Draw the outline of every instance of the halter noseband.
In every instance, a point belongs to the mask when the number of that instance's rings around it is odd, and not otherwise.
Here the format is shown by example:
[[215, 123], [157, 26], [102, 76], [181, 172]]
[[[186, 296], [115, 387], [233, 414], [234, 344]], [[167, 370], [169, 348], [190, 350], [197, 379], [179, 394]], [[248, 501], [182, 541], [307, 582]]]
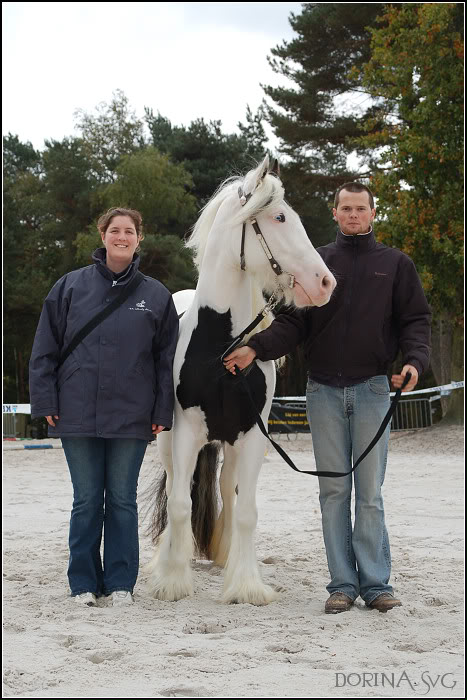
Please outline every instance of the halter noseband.
[[[284, 272], [279, 264], [274, 258], [257, 222], [256, 218], [252, 217], [249, 221], [252, 225], [258, 239], [267, 257], [273, 271], [278, 277]], [[246, 268], [244, 246], [245, 246], [246, 220], [242, 226], [242, 232], [240, 258], [241, 269], [245, 272]], [[241, 206], [243, 206], [248, 202], [252, 195], [252, 193], [244, 194], [241, 185], [238, 189], [238, 194]], [[294, 275], [289, 273], [285, 273], [290, 277], [288, 285], [292, 289], [296, 281]]]

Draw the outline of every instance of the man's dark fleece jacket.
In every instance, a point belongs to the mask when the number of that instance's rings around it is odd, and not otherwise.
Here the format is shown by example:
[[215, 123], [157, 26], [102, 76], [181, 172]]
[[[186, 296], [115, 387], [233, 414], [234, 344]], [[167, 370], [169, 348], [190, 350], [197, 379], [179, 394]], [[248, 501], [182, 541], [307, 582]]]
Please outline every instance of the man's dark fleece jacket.
[[324, 307], [309, 307], [302, 309], [289, 309], [277, 317], [269, 328], [253, 336], [246, 344], [256, 351], [259, 360], [277, 359], [291, 351], [303, 341], [309, 377], [320, 383], [338, 387], [350, 386], [364, 381], [374, 376], [386, 374], [400, 349], [402, 356], [402, 365], [411, 364], [421, 373], [429, 367], [431, 315], [415, 266], [410, 258], [400, 251], [376, 242], [373, 231], [363, 235], [348, 236], [339, 231], [335, 243], [316, 249], [336, 278], [337, 286], [330, 301]]

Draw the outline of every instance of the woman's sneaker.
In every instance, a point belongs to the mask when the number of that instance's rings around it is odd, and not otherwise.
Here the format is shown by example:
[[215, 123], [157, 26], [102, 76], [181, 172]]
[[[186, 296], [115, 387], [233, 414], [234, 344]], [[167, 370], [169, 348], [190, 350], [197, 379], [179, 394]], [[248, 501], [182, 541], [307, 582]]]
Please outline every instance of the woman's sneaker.
[[94, 593], [89, 592], [85, 592], [74, 596], [75, 603], [86, 606], [93, 607], [97, 605], [97, 599]]
[[133, 595], [128, 591], [115, 591], [111, 594], [112, 606], [121, 606], [130, 605], [134, 603]]

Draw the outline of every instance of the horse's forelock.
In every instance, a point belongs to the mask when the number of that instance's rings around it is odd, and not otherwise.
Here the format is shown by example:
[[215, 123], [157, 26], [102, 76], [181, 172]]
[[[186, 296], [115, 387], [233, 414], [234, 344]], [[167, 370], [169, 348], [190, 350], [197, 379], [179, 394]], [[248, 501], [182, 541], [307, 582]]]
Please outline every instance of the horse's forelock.
[[247, 203], [242, 208], [238, 193], [239, 186], [243, 189], [244, 178], [232, 177], [223, 182], [213, 196], [203, 208], [190, 236], [185, 245], [195, 251], [195, 263], [199, 269], [201, 265], [210, 232], [220, 206], [230, 197], [233, 197], [232, 205], [232, 227], [240, 225], [245, 221], [256, 216], [261, 212], [271, 208], [277, 208], [284, 198], [284, 190], [281, 182], [275, 175], [267, 174], [251, 195]]
[[284, 199], [284, 190], [281, 181], [275, 176], [271, 174], [267, 174], [263, 179], [258, 187], [253, 192], [251, 197], [248, 201], [235, 215], [232, 220], [233, 225], [240, 224], [249, 219], [253, 218], [263, 211], [271, 209], [277, 208]]

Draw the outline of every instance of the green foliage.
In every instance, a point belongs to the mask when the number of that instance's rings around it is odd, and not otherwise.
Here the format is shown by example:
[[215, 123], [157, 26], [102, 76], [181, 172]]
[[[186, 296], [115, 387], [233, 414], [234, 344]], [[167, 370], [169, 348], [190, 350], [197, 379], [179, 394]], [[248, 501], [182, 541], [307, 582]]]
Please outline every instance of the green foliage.
[[50, 281], [50, 271], [41, 241], [41, 224], [48, 217], [44, 205], [44, 188], [41, 180], [42, 162], [41, 155], [28, 143], [22, 144], [16, 136], [9, 134], [4, 139], [4, 223], [3, 230], [4, 312], [4, 402], [26, 402], [28, 397], [26, 365], [42, 302]]
[[463, 306], [463, 49], [463, 7], [457, 3], [404, 3], [397, 6], [387, 6], [382, 28], [372, 29], [372, 55], [363, 72], [363, 83], [378, 102], [378, 111], [365, 125], [368, 134], [359, 140], [362, 145], [370, 148], [381, 147], [380, 163], [372, 178], [371, 186], [378, 198], [379, 231], [382, 242], [401, 248], [414, 260], [433, 308], [438, 313], [446, 310], [454, 318], [461, 319]]
[[101, 198], [107, 209], [113, 206], [122, 206], [136, 209], [142, 213], [144, 230], [153, 233], [168, 230], [183, 236], [196, 219], [196, 200], [188, 191], [192, 184], [192, 179], [183, 166], [171, 163], [168, 156], [160, 153], [153, 147], [148, 147], [142, 151], [123, 157], [116, 170], [117, 180], [105, 188]]
[[92, 264], [92, 253], [98, 248], [103, 246], [102, 241], [97, 226], [97, 220], [86, 228], [86, 230], [78, 233], [73, 244], [75, 248], [75, 259], [77, 268]]
[[144, 123], [138, 119], [130, 108], [128, 99], [121, 90], [115, 90], [110, 104], [100, 103], [96, 108], [97, 114], [89, 114], [81, 109], [75, 111], [75, 125], [80, 131], [87, 150], [88, 156], [92, 164], [93, 174], [101, 184], [111, 182], [115, 179], [115, 171], [122, 157], [131, 154], [144, 147], [145, 144], [143, 134]]
[[348, 75], [352, 66], [360, 66], [370, 58], [370, 34], [367, 27], [373, 25], [384, 5], [377, 3], [304, 3], [301, 15], [291, 15], [290, 24], [298, 36], [271, 50], [274, 58], [268, 60], [273, 70], [296, 83], [293, 87], [264, 87], [266, 93], [282, 110], [269, 108], [268, 114], [277, 136], [283, 141], [284, 149], [294, 160], [308, 150], [328, 158], [331, 153], [335, 161], [345, 166], [346, 155], [350, 152], [349, 139], [357, 135], [361, 111], [355, 108], [338, 110], [335, 99], [352, 91], [360, 92], [361, 88], [358, 80]]
[[196, 272], [190, 251], [184, 247], [183, 243], [176, 235], [161, 235], [147, 234], [141, 244], [141, 261], [140, 268], [144, 274], [154, 277], [162, 282], [173, 293], [182, 289], [193, 289], [196, 285]]
[[261, 110], [254, 116], [248, 108], [246, 117], [247, 125], [239, 124], [241, 135], [223, 133], [220, 121], [205, 122], [203, 118], [192, 121], [189, 127], [172, 126], [171, 122], [159, 114], [155, 117], [153, 110], [146, 108], [146, 120], [154, 147], [167, 154], [172, 162], [181, 164], [191, 174], [193, 181], [191, 192], [195, 196], [198, 208], [202, 207], [212, 196], [222, 181], [233, 175], [237, 175], [251, 168], [256, 162], [264, 157], [264, 146], [266, 139], [262, 125], [263, 116]]
[[52, 140], [45, 142], [46, 148], [42, 157], [43, 167], [44, 205], [49, 215], [40, 227], [43, 242], [53, 257], [53, 263], [57, 278], [76, 267], [74, 243], [77, 233], [85, 227], [96, 214], [93, 204], [92, 195], [98, 184], [86, 144], [81, 138], [65, 138], [60, 142]]
[[362, 66], [370, 57], [370, 34], [368, 27], [374, 25], [384, 5], [376, 3], [303, 3], [301, 14], [291, 15], [290, 22], [296, 34], [292, 40], [272, 49], [269, 61], [272, 69], [294, 83], [291, 87], [279, 87], [263, 86], [266, 94], [276, 105], [267, 107], [267, 117], [281, 143], [281, 152], [287, 155], [291, 161], [283, 170], [283, 179], [289, 201], [300, 213], [313, 243], [319, 245], [328, 243], [336, 237], [330, 210], [334, 193], [341, 184], [360, 177], [348, 164], [348, 157], [356, 149], [355, 138], [361, 134], [360, 127], [361, 121], [372, 112], [372, 106], [363, 90], [359, 78], [350, 75], [351, 66]]

